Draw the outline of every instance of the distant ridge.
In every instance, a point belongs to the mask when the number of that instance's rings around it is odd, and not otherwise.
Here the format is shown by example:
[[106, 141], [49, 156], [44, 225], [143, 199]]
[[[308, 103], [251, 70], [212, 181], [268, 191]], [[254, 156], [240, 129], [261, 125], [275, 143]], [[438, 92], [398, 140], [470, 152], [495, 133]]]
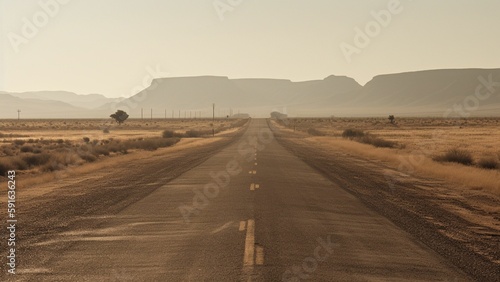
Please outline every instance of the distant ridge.
[[14, 92], [1, 92], [0, 90], [0, 94], [8, 94], [19, 98], [26, 99], [47, 100], [58, 101], [62, 102], [78, 107], [89, 109], [97, 108], [107, 103], [113, 102], [117, 102], [122, 100], [125, 98], [108, 98], [103, 95], [99, 94], [93, 94], [81, 95], [66, 91], [45, 91], [23, 92], [18, 93]]
[[[70, 92], [52, 91], [17, 93], [0, 92], [0, 118], [13, 118], [17, 116], [13, 108], [30, 109], [23, 112], [23, 116], [34, 118], [83, 118], [106, 118], [117, 108], [127, 111], [132, 118], [139, 118], [143, 108], [145, 117], [149, 117], [152, 108], [154, 118], [164, 118], [166, 109], [167, 117], [190, 116], [211, 116], [212, 103], [216, 103], [216, 115], [221, 117], [233, 113], [248, 113], [254, 117], [268, 117], [273, 110], [293, 116], [383, 116], [390, 114], [412, 116], [442, 116], [451, 109], [462, 106], [467, 106], [469, 116], [485, 116], [500, 115], [500, 69], [442, 69], [379, 75], [362, 86], [352, 78], [345, 76], [330, 76], [324, 79], [298, 82], [284, 79], [251, 78], [245, 79], [230, 79], [224, 76], [205, 76], [160, 78], [154, 79], [149, 87], [129, 98], [120, 100], [107, 98], [101, 95], [78, 95]], [[486, 99], [473, 98], [478, 88], [494, 90]], [[482, 85], [490, 81], [490, 87]], [[477, 105], [471, 105], [477, 101]]]

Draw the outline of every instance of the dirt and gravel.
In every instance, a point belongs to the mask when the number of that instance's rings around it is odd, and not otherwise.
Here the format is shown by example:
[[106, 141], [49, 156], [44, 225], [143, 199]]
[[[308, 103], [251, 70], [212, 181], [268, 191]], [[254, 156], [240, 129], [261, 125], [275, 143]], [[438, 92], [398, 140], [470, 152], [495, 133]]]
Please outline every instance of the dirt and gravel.
[[271, 125], [280, 144], [331, 180], [407, 232], [479, 281], [498, 281], [500, 277], [500, 210], [500, 199], [494, 195], [473, 191], [460, 190], [438, 179], [403, 174], [387, 164], [378, 160], [362, 158], [352, 153], [322, 146], [316, 146], [303, 135], [294, 133]]
[[[56, 250], [49, 250], [44, 253], [38, 253], [39, 248], [35, 247], [38, 243], [50, 240], [56, 235], [71, 230], [76, 230], [84, 226], [91, 229], [97, 228], [100, 221], [95, 219], [111, 217], [132, 204], [142, 199], [161, 186], [202, 163], [225, 147], [239, 139], [246, 129], [247, 125], [238, 130], [233, 130], [223, 134], [213, 140], [205, 139], [194, 141], [190, 140], [183, 149], [181, 143], [171, 148], [161, 149], [156, 152], [137, 152], [134, 156], [128, 155], [121, 157], [115, 157], [111, 160], [114, 165], [108, 165], [98, 169], [89, 169], [84, 173], [71, 174], [47, 183], [36, 184], [24, 190], [22, 176], [18, 176], [16, 180], [18, 184], [17, 193], [17, 210], [18, 226], [16, 231], [17, 259], [17, 269], [31, 269], [31, 264], [48, 260], [60, 253], [66, 248], [70, 247], [71, 243], [66, 244]], [[0, 281], [5, 281], [7, 272], [6, 263], [0, 263]], [[7, 233], [2, 232], [0, 248], [6, 251]], [[0, 210], [0, 218], [7, 218], [7, 208]], [[2, 196], [2, 206], [5, 207], [6, 197]], [[148, 154], [148, 157], [141, 158], [140, 154]], [[6, 194], [5, 187], [2, 187], [2, 194]]]

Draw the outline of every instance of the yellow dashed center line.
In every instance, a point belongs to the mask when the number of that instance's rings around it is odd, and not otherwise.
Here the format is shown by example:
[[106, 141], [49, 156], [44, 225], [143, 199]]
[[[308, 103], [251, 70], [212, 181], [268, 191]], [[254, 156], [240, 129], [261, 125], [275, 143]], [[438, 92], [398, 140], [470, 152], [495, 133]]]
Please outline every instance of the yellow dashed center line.
[[256, 246], [256, 256], [255, 261], [256, 265], [263, 265], [264, 263], [264, 248], [261, 246]]
[[250, 190], [253, 191], [260, 188], [260, 186], [261, 185], [252, 183], [250, 186]]
[[258, 265], [259, 266], [264, 265], [264, 250], [263, 246], [257, 245], [255, 243], [255, 221], [251, 219], [246, 222], [244, 221], [240, 221], [240, 225], [239, 230], [244, 231], [246, 225], [246, 230], [245, 247], [243, 260], [244, 270], [245, 274], [251, 275], [254, 265]]
[[246, 221], [240, 221], [239, 227], [239, 231], [244, 231], [246, 227]]
[[244, 266], [252, 266], [254, 265], [255, 243], [255, 239], [254, 235], [255, 229], [255, 221], [253, 220], [248, 220], [247, 227], [247, 229], [245, 241], [245, 246], [244, 257], [243, 262]]

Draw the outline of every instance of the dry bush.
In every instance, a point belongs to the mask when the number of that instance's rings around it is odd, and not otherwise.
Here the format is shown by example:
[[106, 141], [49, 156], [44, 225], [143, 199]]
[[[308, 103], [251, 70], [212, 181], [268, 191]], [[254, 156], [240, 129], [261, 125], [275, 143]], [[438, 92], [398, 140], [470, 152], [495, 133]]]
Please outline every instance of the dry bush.
[[186, 131], [185, 136], [185, 137], [189, 138], [193, 138], [202, 137], [200, 136], [204, 135], [201, 131], [197, 130], [188, 130], [190, 131]]
[[24, 153], [33, 152], [34, 148], [31, 146], [22, 146], [20, 149], [20, 151]]
[[0, 158], [0, 176], [6, 176], [7, 172], [12, 169], [12, 167], [8, 159], [9, 158]]
[[21, 158], [17, 156], [13, 157], [11, 157], [10, 161], [13, 167], [13, 169], [18, 170], [25, 170], [29, 168], [28, 164]]
[[433, 159], [440, 162], [452, 162], [461, 164], [466, 165], [472, 165], [474, 162], [471, 153], [465, 150], [457, 149], [451, 149], [442, 155], [435, 158]]
[[153, 151], [159, 149], [157, 148], [167, 147], [171, 146], [177, 143], [180, 140], [177, 138], [148, 138], [150, 139], [138, 140], [131, 140], [125, 141], [124, 146], [125, 149], [139, 149]]
[[3, 149], [3, 153], [7, 156], [13, 156], [15, 154], [13, 150], [10, 148], [4, 147]]
[[54, 152], [52, 153], [49, 162], [42, 166], [42, 171], [54, 171], [63, 169], [68, 166], [71, 165], [78, 165], [83, 163], [84, 162], [76, 152], [65, 150], [66, 151]]
[[0, 176], [5, 176], [8, 171], [11, 170], [24, 170], [28, 169], [28, 165], [24, 160], [17, 156], [14, 156], [10, 157], [6, 157], [0, 158]]
[[97, 147], [93, 148], [94, 150], [94, 154], [99, 155], [109, 156], [110, 155], [110, 151], [108, 147], [106, 146], [95, 146]]
[[94, 155], [94, 154], [87, 152], [82, 152], [78, 154], [81, 159], [87, 162], [93, 162], [97, 160], [97, 156]]
[[395, 148], [397, 145], [397, 143], [393, 141], [386, 140], [379, 137], [368, 134], [365, 134], [363, 137], [359, 138], [358, 142], [372, 145], [376, 147], [385, 148]]
[[356, 129], [347, 129], [343, 131], [342, 136], [342, 137], [351, 139], [355, 138], [359, 138], [365, 136], [365, 134], [362, 130]]
[[164, 130], [162, 134], [162, 137], [165, 138], [170, 138], [174, 137], [175, 132], [171, 130]]
[[19, 139], [17, 139], [13, 141], [13, 144], [21, 146], [25, 144], [26, 142], [26, 141]]
[[180, 133], [172, 130], [164, 130], [162, 134], [162, 137], [165, 138], [174, 138], [172, 137], [181, 138], [186, 137], [185, 134]]
[[110, 152], [116, 153], [124, 150], [125, 148], [120, 144], [113, 142], [115, 143], [112, 143], [108, 145], [107, 144], [107, 148], [109, 151]]
[[210, 135], [213, 133], [212, 130], [188, 130], [184, 135], [184, 137], [189, 138], [196, 138], [201, 137], [205, 135]]
[[480, 168], [487, 169], [496, 169], [500, 168], [500, 164], [498, 158], [491, 156], [485, 156], [480, 159], [477, 164]]
[[342, 133], [342, 137], [362, 143], [372, 145], [376, 147], [385, 148], [393, 148], [397, 147], [398, 143], [393, 141], [386, 140], [377, 136], [372, 135], [361, 130], [355, 129], [347, 129]]
[[326, 135], [322, 132], [314, 128], [309, 128], [307, 131], [309, 135], [316, 136], [324, 136]]
[[45, 153], [43, 154], [26, 154], [23, 156], [22, 157], [23, 161], [27, 163], [29, 165], [27, 166], [33, 167], [43, 165], [47, 163], [50, 159], [51, 156], [49, 154]]

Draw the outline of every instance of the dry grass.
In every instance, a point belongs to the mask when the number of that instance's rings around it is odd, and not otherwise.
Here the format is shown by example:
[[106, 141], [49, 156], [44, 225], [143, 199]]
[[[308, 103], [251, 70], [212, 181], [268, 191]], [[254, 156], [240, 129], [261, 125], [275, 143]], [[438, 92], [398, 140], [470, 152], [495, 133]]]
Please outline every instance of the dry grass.
[[444, 179], [459, 186], [465, 186], [470, 188], [488, 191], [500, 196], [500, 174], [498, 171], [481, 169], [476, 167], [466, 166], [453, 163], [442, 163], [434, 161], [433, 159], [421, 154], [413, 154], [400, 149], [378, 148], [374, 148], [368, 145], [336, 138], [320, 139], [314, 138], [296, 139], [307, 143], [311, 146], [321, 146], [325, 151], [332, 150], [339, 150], [345, 152], [351, 152], [364, 157], [384, 161], [406, 174], [419, 174], [423, 176], [428, 176], [440, 179]]
[[212, 122], [216, 130], [220, 128], [229, 128], [242, 120], [226, 119], [216, 119], [215, 123], [210, 119], [147, 119], [143, 120], [139, 119], [129, 119], [123, 125], [118, 125], [110, 119], [103, 120], [97, 119], [82, 120], [76, 119], [71, 120], [23, 120], [19, 121], [11, 120], [0, 120], [0, 137], [2, 140], [11, 141], [15, 139], [27, 141], [29, 139], [60, 139], [60, 136], [64, 136], [64, 140], [79, 141], [84, 137], [88, 137], [92, 140], [97, 139], [106, 139], [110, 138], [119, 139], [123, 139], [155, 137], [159, 136], [163, 130], [167, 129], [183, 133], [189, 130], [205, 131], [212, 130]]
[[442, 162], [451, 162], [469, 166], [474, 164], [472, 163], [474, 163], [471, 153], [465, 150], [458, 149], [454, 148], [449, 150], [444, 154], [435, 158], [434, 159], [434, 160]]
[[397, 143], [393, 141], [386, 140], [377, 136], [370, 134], [358, 129], [347, 129], [342, 133], [342, 137], [362, 143], [372, 145], [376, 147], [387, 148], [393, 148], [397, 146]]
[[[158, 149], [175, 145], [183, 136], [192, 138], [212, 135], [213, 126], [216, 133], [240, 127], [249, 120], [223, 120], [211, 120], [139, 121], [135, 120], [112, 129], [110, 134], [103, 134], [101, 129], [84, 129], [91, 127], [99, 128], [100, 120], [90, 120], [84, 121], [78, 120], [58, 121], [52, 120], [48, 121], [40, 120], [20, 123], [16, 121], [0, 121], [6, 128], [10, 128], [18, 133], [2, 134], [5, 138], [0, 141], [0, 177], [4, 176], [8, 170], [25, 171], [33, 173], [56, 171], [70, 167], [79, 166], [83, 164], [96, 162], [99, 158], [125, 154], [137, 150], [153, 151]], [[171, 128], [172, 136], [166, 136], [159, 127], [167, 125]], [[149, 122], [153, 124], [149, 130], [138, 130], [137, 128], [143, 126], [150, 126]], [[36, 131], [24, 130], [24, 128], [35, 127]], [[53, 127], [62, 127], [63, 124], [67, 129], [53, 129]], [[65, 139], [58, 138], [63, 135]]]
[[217, 127], [201, 130], [192, 129], [184, 132], [175, 131], [170, 129], [164, 130], [162, 134], [163, 138], [169, 138], [173, 137], [184, 138], [197, 138], [201, 137], [208, 136], [215, 134], [232, 129], [241, 127], [246, 124], [249, 120], [237, 120], [227, 125], [220, 125]]
[[307, 131], [309, 135], [316, 136], [324, 136], [325, 134], [319, 130], [318, 130], [314, 128], [309, 128]]
[[[303, 142], [311, 142], [310, 146], [324, 146], [325, 151], [334, 149], [346, 152], [352, 152], [361, 156], [389, 162], [396, 168], [407, 174], [417, 173], [428, 176], [444, 179], [459, 186], [465, 186], [489, 191], [500, 195], [500, 129], [500, 118], [476, 118], [465, 120], [430, 118], [411, 118], [397, 119], [397, 125], [390, 124], [388, 120], [381, 118], [345, 118], [305, 119], [291, 119], [281, 125], [286, 126], [291, 130], [295, 128], [298, 134], [307, 134], [307, 129], [313, 127], [325, 133], [328, 137], [313, 137], [305, 138]], [[398, 144], [393, 148], [377, 148], [342, 138], [342, 136], [360, 141], [366, 135], [376, 136], [381, 139]]]
[[431, 158], [435, 158], [443, 155], [451, 149], [458, 148], [471, 152], [474, 163], [478, 163], [483, 156], [498, 156], [500, 152], [500, 118], [471, 118], [466, 120], [434, 118], [396, 118], [397, 124], [392, 124], [385, 118], [302, 118], [290, 119], [285, 123], [290, 130], [294, 128], [299, 132], [307, 133], [308, 128], [314, 128], [331, 137], [341, 137], [346, 130], [351, 130], [354, 138], [360, 132], [367, 133], [382, 139], [397, 143], [396, 148], [404, 148], [406, 153], [422, 153]]
[[351, 128], [344, 130], [342, 134], [342, 137], [350, 139], [356, 138], [360, 138], [365, 136], [365, 135], [364, 131], [357, 129], [349, 129]]
[[477, 162], [478, 167], [485, 169], [490, 169], [495, 170], [500, 168], [500, 163], [498, 157], [492, 156], [485, 156], [487, 157], [483, 157]]
[[[183, 139], [175, 146], [163, 148], [153, 151], [141, 151], [140, 153], [120, 154], [112, 158], [101, 158], [93, 163], [87, 163], [81, 166], [74, 166], [64, 170], [52, 171], [46, 172], [42, 174], [27, 174], [23, 175], [23, 181], [19, 184], [23, 191], [24, 196], [38, 196], [50, 192], [59, 185], [50, 182], [56, 179], [66, 181], [78, 181], [77, 177], [85, 173], [92, 172], [92, 175], [97, 175], [105, 172], [107, 168], [116, 168], [116, 163], [127, 162], [132, 162], [138, 160], [158, 157], [163, 158], [168, 158], [179, 150], [185, 150], [194, 147], [219, 141], [221, 138], [215, 137], [216, 138], [196, 139]], [[6, 186], [0, 187], [0, 191], [4, 191]], [[27, 188], [36, 187], [36, 189], [25, 189]]]

